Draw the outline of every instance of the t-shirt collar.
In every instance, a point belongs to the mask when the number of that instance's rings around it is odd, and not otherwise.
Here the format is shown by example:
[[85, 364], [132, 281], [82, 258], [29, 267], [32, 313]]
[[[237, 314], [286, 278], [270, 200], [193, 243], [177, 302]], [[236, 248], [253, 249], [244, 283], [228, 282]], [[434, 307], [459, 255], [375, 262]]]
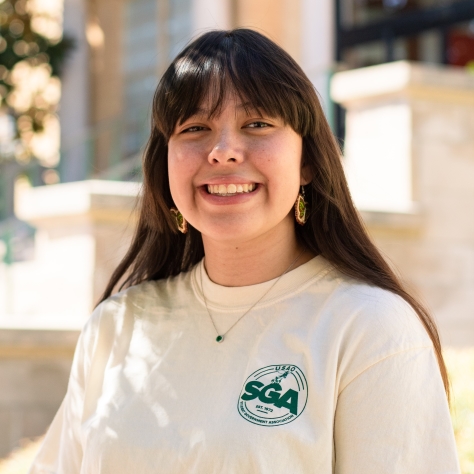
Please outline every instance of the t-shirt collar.
[[307, 282], [320, 275], [329, 266], [329, 262], [320, 256], [316, 257], [283, 275], [276, 285], [269, 290], [278, 278], [250, 286], [230, 287], [219, 285], [211, 281], [203, 265], [203, 259], [192, 269], [192, 285], [197, 298], [203, 303], [201, 284], [201, 275], [202, 277], [202, 284], [206, 298], [208, 307], [215, 310], [228, 310], [243, 311], [253, 304], [267, 291], [268, 292], [255, 307], [256, 308], [268, 305], [285, 298], [305, 287]]

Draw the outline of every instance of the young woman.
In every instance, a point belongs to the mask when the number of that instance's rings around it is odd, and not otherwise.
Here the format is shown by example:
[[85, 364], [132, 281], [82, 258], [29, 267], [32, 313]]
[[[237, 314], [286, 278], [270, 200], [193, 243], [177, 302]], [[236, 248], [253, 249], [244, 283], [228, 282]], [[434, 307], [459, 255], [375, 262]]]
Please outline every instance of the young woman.
[[[420, 304], [408, 294], [369, 239], [350, 198], [341, 163], [340, 152], [325, 119], [314, 88], [299, 66], [279, 46], [252, 30], [208, 32], [193, 42], [175, 59], [162, 78], [154, 98], [152, 131], [144, 159], [144, 183], [138, 226], [130, 250], [114, 274], [101, 302], [82, 332], [74, 360], [68, 392], [32, 469], [31, 473], [184, 473], [453, 474], [459, 471], [447, 400], [448, 381], [435, 324]], [[122, 280], [124, 290], [112, 296], [112, 290]]]

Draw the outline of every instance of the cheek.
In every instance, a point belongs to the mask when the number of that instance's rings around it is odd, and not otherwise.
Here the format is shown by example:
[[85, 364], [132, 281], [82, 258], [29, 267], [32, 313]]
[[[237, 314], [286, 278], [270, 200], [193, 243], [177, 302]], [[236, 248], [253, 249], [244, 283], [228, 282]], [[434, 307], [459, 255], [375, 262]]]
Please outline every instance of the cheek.
[[265, 159], [261, 163], [266, 169], [266, 173], [270, 181], [274, 186], [278, 187], [278, 192], [282, 193], [281, 198], [296, 195], [300, 184], [301, 169], [302, 139], [298, 136], [290, 140], [285, 139], [272, 144], [271, 150], [266, 150]]
[[197, 162], [193, 158], [193, 154], [188, 152], [182, 147], [177, 147], [170, 144], [168, 148], [168, 172], [171, 195], [175, 203], [178, 207], [183, 207], [192, 189], [192, 179], [195, 173], [195, 169], [197, 168]]

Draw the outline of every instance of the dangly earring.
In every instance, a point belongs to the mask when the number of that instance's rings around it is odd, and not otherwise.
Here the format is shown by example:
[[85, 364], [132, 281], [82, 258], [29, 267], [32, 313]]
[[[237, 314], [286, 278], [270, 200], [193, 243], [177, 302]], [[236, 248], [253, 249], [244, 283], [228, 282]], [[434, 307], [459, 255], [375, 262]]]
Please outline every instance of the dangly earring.
[[187, 221], [179, 210], [175, 208], [171, 208], [170, 211], [176, 222], [177, 227], [180, 232], [184, 234], [188, 233], [188, 228]]
[[296, 222], [301, 225], [305, 224], [308, 218], [308, 203], [304, 200], [305, 194], [304, 188], [305, 187], [301, 186], [301, 190], [297, 198], [294, 206], [295, 208], [295, 214]]

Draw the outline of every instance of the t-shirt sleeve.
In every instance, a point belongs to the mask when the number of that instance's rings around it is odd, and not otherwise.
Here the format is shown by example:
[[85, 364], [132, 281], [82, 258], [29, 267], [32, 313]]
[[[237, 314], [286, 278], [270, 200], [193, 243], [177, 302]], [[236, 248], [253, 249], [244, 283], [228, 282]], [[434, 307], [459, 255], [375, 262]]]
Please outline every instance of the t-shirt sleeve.
[[96, 310], [80, 335], [75, 352], [66, 395], [54, 419], [47, 432], [43, 443], [30, 469], [29, 474], [79, 474], [81, 469], [83, 450], [82, 452], [81, 426], [83, 419], [86, 380], [90, 363], [90, 356], [93, 350], [94, 338], [94, 324], [98, 311]]
[[388, 356], [367, 367], [344, 387], [338, 398], [335, 416], [334, 434], [335, 454], [335, 474], [459, 474], [460, 472], [447, 400], [433, 347], [421, 347], [407, 349]]

